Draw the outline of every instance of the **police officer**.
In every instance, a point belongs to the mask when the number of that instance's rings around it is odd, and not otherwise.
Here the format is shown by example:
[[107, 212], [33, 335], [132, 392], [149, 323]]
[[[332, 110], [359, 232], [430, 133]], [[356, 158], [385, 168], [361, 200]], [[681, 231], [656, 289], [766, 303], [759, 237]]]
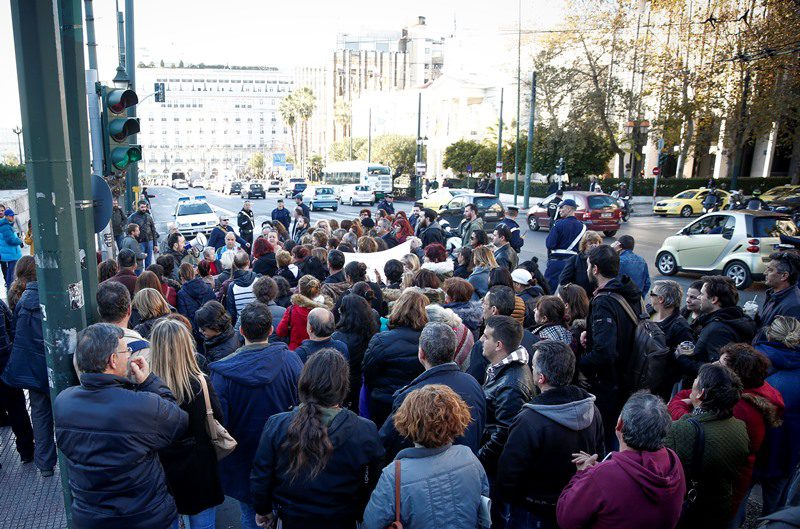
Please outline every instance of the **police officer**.
[[391, 215], [395, 214], [393, 203], [394, 198], [391, 193], [387, 193], [382, 200], [378, 203], [377, 208], [379, 210], [383, 209], [387, 214]]
[[237, 221], [241, 237], [252, 245], [253, 239], [253, 234], [255, 225], [254, 218], [254, 213], [251, 208], [251, 204], [249, 201], [245, 201], [242, 208], [238, 214]]
[[577, 253], [579, 242], [586, 230], [586, 226], [575, 217], [576, 203], [573, 199], [567, 199], [560, 203], [559, 212], [560, 218], [549, 232], [546, 241], [546, 247], [548, 251], [548, 258], [545, 276], [551, 292], [555, 292], [558, 285], [560, 275], [568, 259]]
[[558, 214], [560, 206], [563, 200], [563, 191], [560, 189], [558, 189], [553, 199], [550, 200], [547, 205], [548, 216], [550, 217], [551, 221], [551, 226], [555, 223], [558, 218]]
[[507, 226], [511, 232], [512, 236], [511, 240], [509, 242], [514, 251], [518, 253], [520, 252], [524, 244], [519, 225], [515, 220], [520, 209], [516, 206], [508, 206], [504, 216], [497, 224], [503, 224]]

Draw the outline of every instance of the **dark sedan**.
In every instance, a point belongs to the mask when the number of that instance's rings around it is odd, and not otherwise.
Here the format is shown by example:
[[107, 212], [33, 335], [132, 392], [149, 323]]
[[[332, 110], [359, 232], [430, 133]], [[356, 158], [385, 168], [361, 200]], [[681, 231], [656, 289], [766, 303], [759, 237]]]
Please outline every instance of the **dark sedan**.
[[265, 198], [265, 191], [262, 184], [257, 183], [242, 185], [241, 198], [245, 199], [258, 198]]
[[438, 211], [440, 219], [447, 221], [451, 227], [456, 228], [463, 218], [464, 209], [467, 204], [474, 204], [478, 211], [478, 216], [482, 218], [484, 222], [484, 229], [487, 233], [492, 231], [496, 225], [504, 216], [504, 207], [498, 198], [491, 194], [479, 193], [466, 193], [454, 197]]

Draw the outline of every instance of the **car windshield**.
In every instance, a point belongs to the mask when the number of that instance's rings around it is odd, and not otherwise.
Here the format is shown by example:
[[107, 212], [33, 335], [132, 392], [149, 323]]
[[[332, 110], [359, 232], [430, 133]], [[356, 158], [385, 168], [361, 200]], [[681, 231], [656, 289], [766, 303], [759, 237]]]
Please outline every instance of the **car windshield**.
[[498, 211], [503, 209], [501, 204], [498, 198], [492, 197], [479, 197], [475, 199], [475, 206], [480, 210], [494, 210]]
[[194, 203], [192, 204], [185, 204], [180, 206], [178, 212], [178, 216], [190, 215], [194, 215], [211, 213], [213, 214], [212, 208], [206, 203]]
[[319, 188], [321, 189], [317, 189], [316, 194], [321, 195], [335, 194], [332, 188]]
[[696, 191], [690, 191], [692, 190], [688, 191], [685, 191], [676, 195], [674, 198], [679, 199], [691, 199], [695, 197]]
[[262, 185], [260, 184], [251, 184], [250, 187], [250, 189], [261, 189], [262, 187]]
[[784, 217], [753, 217], [753, 237], [779, 237], [781, 234], [791, 236], [797, 236], [798, 232], [798, 228], [793, 221]]
[[588, 205], [589, 209], [601, 209], [607, 207], [615, 206], [616, 202], [614, 198], [610, 196], [604, 195], [592, 195], [588, 197]]

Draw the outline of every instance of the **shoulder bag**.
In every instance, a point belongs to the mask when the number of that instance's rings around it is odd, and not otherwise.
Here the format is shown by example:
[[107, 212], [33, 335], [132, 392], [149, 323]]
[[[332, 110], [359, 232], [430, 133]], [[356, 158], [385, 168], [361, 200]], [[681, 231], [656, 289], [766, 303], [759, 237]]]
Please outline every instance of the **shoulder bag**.
[[686, 521], [691, 521], [697, 514], [697, 503], [700, 483], [699, 476], [701, 472], [705, 446], [705, 433], [702, 427], [697, 420], [692, 418], [687, 421], [692, 425], [695, 431], [695, 437], [692, 452], [692, 456], [686, 476], [687, 486], [686, 496], [683, 503], [679, 526], [685, 526]]
[[404, 529], [401, 520], [401, 498], [400, 494], [401, 484], [401, 463], [398, 458], [395, 462], [395, 520], [386, 529]]
[[221, 424], [214, 418], [205, 376], [201, 375], [199, 376], [205, 403], [208, 433], [217, 456], [217, 460], [221, 460], [232, 452], [237, 447], [237, 442]]

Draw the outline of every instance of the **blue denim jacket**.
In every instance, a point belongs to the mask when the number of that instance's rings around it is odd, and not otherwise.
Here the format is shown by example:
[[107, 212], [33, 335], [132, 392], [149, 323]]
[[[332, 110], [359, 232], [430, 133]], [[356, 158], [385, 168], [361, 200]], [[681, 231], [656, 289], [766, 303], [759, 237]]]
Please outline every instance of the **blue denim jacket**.
[[647, 263], [641, 256], [635, 254], [629, 250], [624, 250], [620, 255], [620, 266], [618, 278], [624, 275], [628, 275], [641, 291], [642, 297], [646, 299], [649, 293], [651, 284]]

